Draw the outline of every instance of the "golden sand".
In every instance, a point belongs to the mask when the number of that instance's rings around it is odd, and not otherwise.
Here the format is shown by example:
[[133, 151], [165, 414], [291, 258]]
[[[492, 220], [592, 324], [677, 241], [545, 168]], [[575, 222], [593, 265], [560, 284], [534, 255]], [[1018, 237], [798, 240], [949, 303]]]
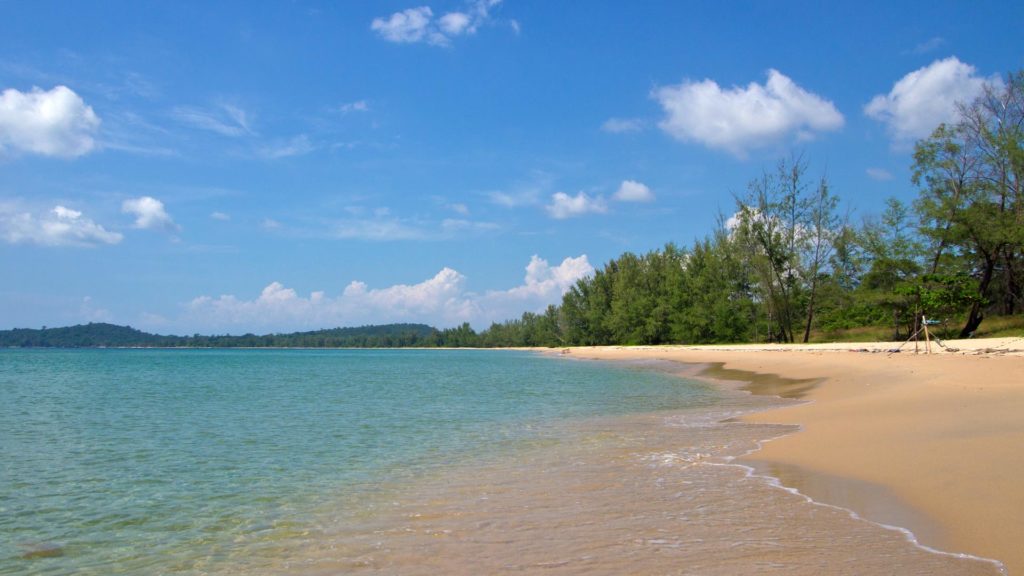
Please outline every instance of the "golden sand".
[[[569, 348], [571, 356], [600, 359], [663, 359], [691, 363], [721, 363], [722, 369], [778, 375], [803, 381], [780, 386], [763, 376], [756, 391], [802, 396], [810, 403], [749, 416], [748, 421], [799, 424], [804, 430], [766, 444], [746, 461], [820, 501], [851, 509], [866, 518], [911, 529], [922, 544], [942, 550], [1002, 560], [1010, 574], [1024, 574], [1024, 338], [945, 342], [955, 352], [933, 345], [934, 354], [915, 354], [911, 343], [895, 354], [885, 353], [899, 344], [775, 345]], [[714, 376], [740, 379], [741, 374], [718, 371]]]

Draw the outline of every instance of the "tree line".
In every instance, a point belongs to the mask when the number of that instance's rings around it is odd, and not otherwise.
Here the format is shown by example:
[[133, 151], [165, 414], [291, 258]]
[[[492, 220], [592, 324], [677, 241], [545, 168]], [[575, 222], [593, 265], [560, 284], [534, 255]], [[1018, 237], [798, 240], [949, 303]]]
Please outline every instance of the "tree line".
[[117, 347], [216, 348], [370, 348], [443, 346], [442, 331], [423, 324], [395, 324], [341, 328], [289, 333], [226, 335], [200, 335], [182, 336], [150, 334], [131, 327], [104, 323], [91, 323], [70, 327], [33, 329], [17, 329], [0, 331], [0, 347], [75, 348]]
[[1015, 315], [1021, 310], [1024, 285], [1024, 198], [1020, 182], [1024, 169], [1024, 71], [987, 85], [976, 101], [959, 104], [957, 121], [942, 125], [914, 146], [912, 173], [918, 196], [911, 205], [889, 198], [882, 214], [855, 222], [840, 210], [827, 178], [809, 179], [807, 162], [801, 157], [785, 160], [749, 183], [745, 191], [735, 196], [736, 210], [732, 217], [719, 217], [717, 229], [686, 248], [671, 244], [641, 255], [625, 253], [571, 288], [558, 306], [492, 326], [478, 336], [480, 345], [541, 346], [745, 342], [808, 342], [813, 332], [827, 333], [862, 327], [887, 327], [890, 338], [901, 339], [917, 330], [923, 318], [942, 322], [953, 336], [971, 337], [987, 315]]

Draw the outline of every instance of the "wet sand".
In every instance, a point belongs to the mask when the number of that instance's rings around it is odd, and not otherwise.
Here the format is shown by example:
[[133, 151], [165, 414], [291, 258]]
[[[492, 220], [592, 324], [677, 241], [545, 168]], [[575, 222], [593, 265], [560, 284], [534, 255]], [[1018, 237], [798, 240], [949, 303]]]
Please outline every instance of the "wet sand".
[[563, 575], [682, 574], [731, 576], [736, 574], [819, 575], [998, 575], [999, 569], [991, 562], [930, 552], [914, 544], [907, 535], [852, 516], [847, 510], [816, 504], [731, 461], [756, 448], [761, 440], [795, 432], [795, 426], [736, 422], [730, 416], [786, 403], [777, 399], [758, 401], [737, 394], [736, 403], [713, 408], [587, 420], [560, 424], [544, 442], [489, 462], [453, 467], [436, 476], [386, 490], [361, 518], [350, 518], [317, 540], [319, 548], [306, 553], [303, 565], [288, 565], [276, 571], [321, 576], [332, 574], [403, 575], [552, 574]]
[[[707, 351], [608, 348], [570, 350], [569, 358], [601, 357], [628, 362], [632, 369], [667, 371], [686, 378], [713, 373], [719, 380], [705, 380], [708, 402], [680, 410], [540, 422], [536, 437], [508, 452], [500, 450], [484, 458], [451, 463], [423, 477], [378, 486], [352, 506], [331, 507], [321, 529], [310, 535], [308, 547], [264, 573], [386, 575], [537, 573], [565, 575], [675, 574], [882, 575], [996, 575], [1004, 572], [1000, 563], [965, 552], [965, 546], [924, 547], [904, 527], [914, 527], [928, 539], [946, 538], [944, 521], [912, 504], [895, 487], [853, 475], [763, 458], [793, 438], [808, 435], [798, 424], [772, 422], [783, 415], [827, 402], [817, 400], [834, 382], [820, 378], [841, 354], [812, 354], [800, 362], [809, 368], [795, 379], [774, 375], [763, 365], [761, 373], [736, 372], [727, 350], [714, 366]], [[796, 362], [803, 354], [751, 354], [745, 357], [773, 363], [783, 355]], [[776, 373], [788, 374], [785, 364], [772, 364]], [[827, 446], [818, 446], [819, 452], [835, 452]]]
[[1002, 560], [1010, 574], [1024, 574], [1024, 369], [1024, 338], [945, 342], [954, 352], [934, 346], [935, 355], [914, 354], [912, 343], [896, 355], [883, 352], [899, 344], [873, 344], [595, 348], [570, 349], [569, 357], [617, 360], [662, 359], [690, 363], [714, 363], [707, 375], [737, 381], [754, 392], [801, 398], [810, 402], [742, 417], [745, 422], [799, 425], [802, 431], [765, 443], [761, 449], [744, 457], [742, 461], [821, 502], [846, 508], [865, 518], [910, 529], [922, 544], [936, 549]]

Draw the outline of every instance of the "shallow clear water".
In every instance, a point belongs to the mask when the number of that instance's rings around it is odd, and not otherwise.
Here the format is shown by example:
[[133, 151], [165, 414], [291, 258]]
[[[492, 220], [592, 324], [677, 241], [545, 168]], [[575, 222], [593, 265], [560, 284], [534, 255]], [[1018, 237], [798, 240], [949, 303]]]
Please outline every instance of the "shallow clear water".
[[794, 426], [737, 423], [735, 416], [793, 401], [747, 394], [676, 376], [677, 364], [609, 364], [506, 351], [106, 350], [0, 350], [0, 574], [266, 574], [469, 575], [512, 572], [572, 575], [667, 574], [933, 574], [988, 575], [1000, 573], [994, 563], [931, 552], [916, 545], [908, 534], [856, 518], [843, 509], [822, 506], [732, 462], [762, 441], [796, 431]]
[[255, 570], [276, 565], [350, 516], [367, 513], [367, 504], [390, 486], [407, 484], [455, 466], [501, 458], [544, 443], [561, 421], [714, 405], [722, 396], [715, 389], [657, 371], [562, 360], [525, 353], [484, 351], [128, 350], [0, 350], [0, 574], [216, 573]]

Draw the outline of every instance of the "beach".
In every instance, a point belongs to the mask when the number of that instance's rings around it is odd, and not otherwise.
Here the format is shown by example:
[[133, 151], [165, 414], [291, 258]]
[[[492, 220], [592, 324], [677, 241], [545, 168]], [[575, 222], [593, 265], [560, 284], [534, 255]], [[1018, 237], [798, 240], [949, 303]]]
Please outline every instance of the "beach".
[[1024, 338], [947, 341], [945, 349], [932, 343], [932, 354], [926, 354], [923, 341], [917, 355], [912, 342], [893, 354], [900, 343], [568, 348], [568, 357], [610, 360], [660, 359], [707, 366], [701, 375], [753, 392], [798, 398], [807, 402], [743, 416], [745, 422], [797, 425], [801, 430], [771, 441], [738, 460], [817, 501], [848, 509], [865, 519], [910, 530], [921, 545], [938, 550], [1000, 560], [1010, 574], [1024, 574], [1024, 451]]
[[[391, 575], [537, 573], [568, 575], [687, 574], [865, 575], [870, 574], [996, 576], [1003, 560], [1015, 574], [1014, 539], [1020, 534], [1017, 439], [1018, 392], [1012, 379], [1024, 357], [989, 351], [979, 356], [888, 356], [883, 353], [743, 347], [571, 349], [568, 354], [479, 350], [0, 350], [0, 452], [10, 464], [0, 471], [0, 484], [18, 487], [4, 497], [0, 531], [0, 573], [95, 574]], [[955, 385], [957, 370], [971, 386]]]

